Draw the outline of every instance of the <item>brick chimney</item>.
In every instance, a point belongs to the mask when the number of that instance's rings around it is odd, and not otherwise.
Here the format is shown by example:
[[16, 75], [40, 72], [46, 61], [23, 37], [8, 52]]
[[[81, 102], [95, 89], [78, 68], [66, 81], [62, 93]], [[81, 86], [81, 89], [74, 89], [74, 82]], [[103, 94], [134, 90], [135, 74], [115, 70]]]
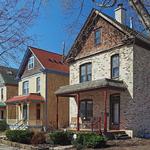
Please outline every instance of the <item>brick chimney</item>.
[[122, 24], [126, 24], [126, 10], [123, 6], [123, 4], [118, 4], [117, 8], [115, 10], [115, 19]]

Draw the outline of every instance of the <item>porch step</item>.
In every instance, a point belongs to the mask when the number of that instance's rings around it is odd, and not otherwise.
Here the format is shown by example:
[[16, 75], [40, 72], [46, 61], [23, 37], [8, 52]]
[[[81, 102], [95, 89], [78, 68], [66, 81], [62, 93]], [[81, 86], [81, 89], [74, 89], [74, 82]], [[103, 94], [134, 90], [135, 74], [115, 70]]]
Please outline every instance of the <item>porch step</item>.
[[120, 140], [131, 139], [131, 137], [130, 137], [125, 133], [126, 134], [121, 134], [115, 135], [115, 139]]
[[125, 131], [110, 131], [106, 133], [105, 132], [105, 136], [109, 139], [114, 140], [112, 139], [121, 140], [130, 139], [132, 138], [128, 136], [128, 133], [127, 135]]

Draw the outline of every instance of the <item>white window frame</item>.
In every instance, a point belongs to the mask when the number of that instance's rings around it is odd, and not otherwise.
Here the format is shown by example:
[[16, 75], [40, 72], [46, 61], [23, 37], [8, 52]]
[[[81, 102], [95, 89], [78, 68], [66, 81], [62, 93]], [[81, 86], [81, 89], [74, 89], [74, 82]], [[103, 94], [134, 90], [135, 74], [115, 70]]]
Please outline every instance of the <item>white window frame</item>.
[[30, 70], [34, 68], [34, 56], [32, 56], [29, 58], [28, 65], [28, 70]]
[[[22, 91], [23, 95], [28, 95], [29, 93], [29, 81], [24, 81], [22, 84]], [[27, 85], [28, 85], [26, 89], [24, 88], [25, 86], [24, 87], [25, 83], [27, 83]], [[24, 91], [24, 89], [25, 89], [25, 90]]]
[[[41, 82], [40, 77], [37, 77], [36, 80], [36, 92], [38, 92], [39, 94], [41, 87]], [[38, 84], [39, 82], [39, 86]]]

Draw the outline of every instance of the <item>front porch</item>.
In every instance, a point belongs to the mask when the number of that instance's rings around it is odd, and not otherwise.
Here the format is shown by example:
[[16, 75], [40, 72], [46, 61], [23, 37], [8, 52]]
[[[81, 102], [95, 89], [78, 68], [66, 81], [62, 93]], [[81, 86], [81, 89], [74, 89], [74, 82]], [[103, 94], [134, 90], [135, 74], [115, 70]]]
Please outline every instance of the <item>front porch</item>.
[[[72, 85], [64, 86], [59, 88], [55, 93], [57, 97], [57, 101], [59, 104], [59, 97], [71, 97], [70, 100], [70, 119], [69, 128], [70, 130], [85, 131], [95, 131], [100, 133], [103, 132], [107, 132], [117, 130], [124, 130], [123, 125], [123, 118], [121, 118], [120, 109], [122, 109], [120, 106], [121, 96], [126, 90], [126, 86], [122, 81], [118, 81], [109, 79], [103, 79], [99, 80], [93, 81], [88, 81], [83, 83]], [[59, 117], [57, 112], [57, 120], [59, 120]], [[58, 112], [59, 108], [57, 108]]]
[[6, 120], [8, 125], [9, 125], [11, 129], [20, 129], [33, 128], [37, 128], [42, 129], [42, 128], [44, 124], [44, 116], [43, 118], [44, 110], [44, 101], [43, 97], [38, 94], [30, 93], [29, 95], [25, 96], [16, 96], [12, 98], [7, 100], [6, 103], [7, 116]]

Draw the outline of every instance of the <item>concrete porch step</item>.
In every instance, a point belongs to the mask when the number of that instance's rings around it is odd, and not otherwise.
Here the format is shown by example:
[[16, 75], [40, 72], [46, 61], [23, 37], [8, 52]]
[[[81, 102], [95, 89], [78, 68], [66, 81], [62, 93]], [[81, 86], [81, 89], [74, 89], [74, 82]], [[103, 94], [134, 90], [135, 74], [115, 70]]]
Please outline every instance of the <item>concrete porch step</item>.
[[128, 137], [128, 133], [127, 135], [125, 131], [121, 131], [115, 130], [117, 131], [110, 131], [106, 133], [105, 132], [105, 136], [109, 139], [114, 139], [119, 140], [123, 139], [121, 140], [130, 139], [132, 138], [129, 136]]

